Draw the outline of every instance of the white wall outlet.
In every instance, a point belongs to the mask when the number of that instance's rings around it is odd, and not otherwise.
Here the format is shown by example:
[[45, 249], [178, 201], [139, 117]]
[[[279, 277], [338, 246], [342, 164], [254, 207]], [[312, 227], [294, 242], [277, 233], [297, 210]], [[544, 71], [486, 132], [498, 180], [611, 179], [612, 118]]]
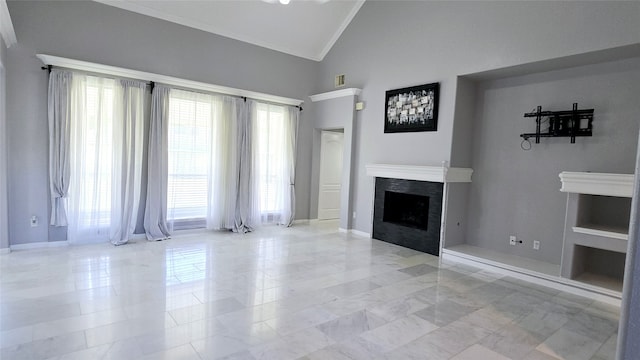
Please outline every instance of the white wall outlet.
[[533, 249], [535, 250], [539, 250], [540, 248], [540, 241], [535, 240], [534, 242], [533, 240]]
[[39, 221], [37, 216], [33, 215], [30, 220], [31, 227], [37, 227], [39, 225]]
[[516, 236], [513, 235], [509, 237], [509, 244], [512, 245], [516, 245], [517, 241]]
[[356, 212], [354, 211], [352, 215], [352, 218], [355, 219], [356, 219]]

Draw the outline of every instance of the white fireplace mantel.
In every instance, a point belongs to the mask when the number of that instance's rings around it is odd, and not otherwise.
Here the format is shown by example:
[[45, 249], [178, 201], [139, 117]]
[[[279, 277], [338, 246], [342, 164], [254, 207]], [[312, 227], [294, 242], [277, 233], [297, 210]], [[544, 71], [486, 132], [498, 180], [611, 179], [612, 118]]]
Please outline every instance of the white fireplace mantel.
[[366, 166], [366, 173], [368, 176], [388, 178], [425, 181], [444, 183], [458, 183], [471, 182], [471, 178], [473, 170], [469, 168], [457, 168], [442, 166], [425, 166], [403, 165], [379, 164], [370, 164]]

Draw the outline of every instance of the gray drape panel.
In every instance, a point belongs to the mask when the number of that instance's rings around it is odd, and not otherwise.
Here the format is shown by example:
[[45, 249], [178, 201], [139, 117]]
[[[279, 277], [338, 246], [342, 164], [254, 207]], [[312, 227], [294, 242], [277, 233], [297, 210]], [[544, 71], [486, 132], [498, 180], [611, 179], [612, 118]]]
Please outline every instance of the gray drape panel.
[[160, 85], [155, 85], [152, 95], [148, 157], [148, 171], [147, 192], [144, 224], [147, 240], [160, 240], [168, 238], [170, 234], [167, 224], [167, 209], [168, 153], [168, 131], [169, 97], [170, 88]]
[[64, 226], [68, 225], [64, 202], [64, 198], [68, 195], [70, 176], [70, 107], [72, 72], [54, 69], [50, 73], [48, 92], [48, 112], [49, 134], [49, 180], [52, 206], [50, 224], [56, 226]]
[[119, 81], [122, 88], [114, 93], [121, 98], [121, 116], [114, 116], [114, 121], [122, 122], [114, 127], [114, 145], [119, 144], [121, 149], [114, 148], [114, 155], [120, 158], [114, 160], [113, 166], [118, 166], [119, 170], [114, 169], [113, 197], [111, 207], [111, 223], [110, 240], [112, 244], [117, 245], [125, 244], [135, 229], [139, 205], [142, 176], [142, 166], [144, 119], [145, 97], [146, 83], [138, 81], [124, 79]]
[[288, 227], [292, 225], [295, 219], [295, 204], [296, 200], [295, 195], [295, 173], [297, 153], [297, 145], [298, 127], [300, 111], [299, 108], [289, 106], [286, 111], [288, 112], [288, 120], [290, 123], [289, 141], [288, 145], [290, 149], [290, 153], [292, 157], [289, 163], [290, 189], [290, 199], [291, 205], [288, 219], [281, 219], [282, 223]]
[[249, 232], [253, 230], [254, 224], [252, 218], [252, 211], [253, 193], [251, 185], [252, 160], [251, 135], [251, 118], [252, 114], [255, 110], [255, 102], [252, 100], [248, 100], [244, 103], [239, 104], [239, 108], [237, 113], [238, 129], [237, 133], [238, 139], [237, 143], [238, 147], [238, 175], [236, 179], [237, 197], [235, 217], [234, 232]]

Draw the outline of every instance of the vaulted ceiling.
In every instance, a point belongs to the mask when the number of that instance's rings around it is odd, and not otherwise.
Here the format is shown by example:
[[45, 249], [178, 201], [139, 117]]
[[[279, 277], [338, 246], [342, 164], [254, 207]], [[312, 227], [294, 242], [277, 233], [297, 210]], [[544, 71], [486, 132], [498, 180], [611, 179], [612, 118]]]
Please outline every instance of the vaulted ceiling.
[[359, 10], [365, 0], [291, 0], [288, 5], [281, 4], [276, 0], [211, 0], [207, 1], [173, 0], [152, 1], [126, 0], [113, 1], [107, 0], [94, 0], [102, 3], [220, 35], [293, 55], [318, 61], [322, 60]]

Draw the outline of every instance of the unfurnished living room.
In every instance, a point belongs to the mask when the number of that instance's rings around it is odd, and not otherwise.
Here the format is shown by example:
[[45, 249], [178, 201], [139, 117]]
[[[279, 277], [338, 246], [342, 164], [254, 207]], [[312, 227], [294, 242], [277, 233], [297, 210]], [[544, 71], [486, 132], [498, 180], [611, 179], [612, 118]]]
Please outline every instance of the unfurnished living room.
[[640, 250], [637, 246], [640, 222], [638, 137], [640, 125], [640, 2], [636, 1], [173, 0], [0, 1], [0, 359], [274, 359], [581, 360], [640, 360]]

